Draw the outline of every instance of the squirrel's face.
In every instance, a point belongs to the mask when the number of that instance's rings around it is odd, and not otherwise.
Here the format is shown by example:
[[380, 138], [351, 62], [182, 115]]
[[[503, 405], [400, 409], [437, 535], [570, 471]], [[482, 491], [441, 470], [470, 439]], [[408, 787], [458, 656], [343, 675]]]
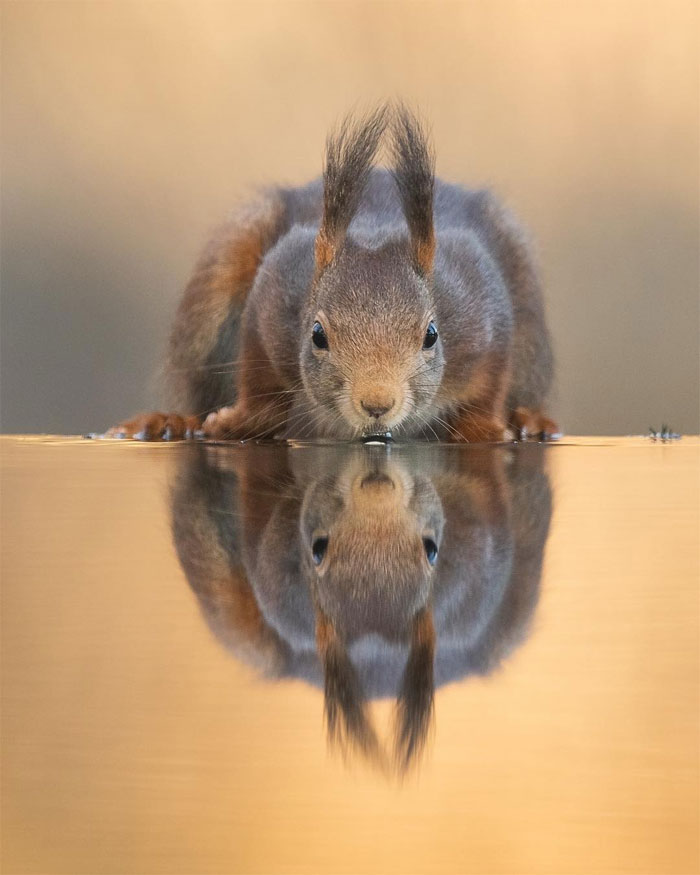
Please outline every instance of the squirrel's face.
[[301, 371], [306, 390], [318, 404], [331, 413], [356, 436], [386, 433], [412, 418], [419, 423], [440, 385], [444, 364], [439, 322], [436, 317], [428, 284], [415, 272], [401, 255], [387, 247], [377, 250], [364, 250], [355, 246], [347, 246], [341, 255], [323, 274], [317, 284], [311, 308], [307, 312], [302, 326]]
[[427, 602], [442, 539], [443, 515], [441, 502], [429, 478], [413, 475], [405, 464], [382, 453], [372, 453], [351, 459], [341, 472], [313, 484], [306, 492], [300, 522], [301, 548], [319, 607], [343, 632], [348, 639], [374, 631], [390, 638], [404, 636], [415, 612]]

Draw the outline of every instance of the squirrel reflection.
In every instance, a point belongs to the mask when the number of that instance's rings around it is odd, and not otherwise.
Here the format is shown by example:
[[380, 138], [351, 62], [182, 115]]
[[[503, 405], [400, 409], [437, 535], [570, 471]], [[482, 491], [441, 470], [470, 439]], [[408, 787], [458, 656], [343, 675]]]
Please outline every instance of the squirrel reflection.
[[232, 652], [270, 678], [297, 677], [323, 687], [329, 740], [344, 750], [355, 748], [384, 768], [390, 763], [368, 716], [367, 701], [392, 696], [397, 702], [393, 750], [395, 768], [404, 772], [421, 751], [430, 727], [435, 687], [467, 676], [491, 672], [525, 637], [538, 597], [542, 558], [551, 515], [551, 495], [542, 446], [407, 447], [323, 446], [293, 448], [253, 444], [234, 448], [198, 445], [188, 448], [172, 492], [174, 538], [180, 561], [212, 632]]

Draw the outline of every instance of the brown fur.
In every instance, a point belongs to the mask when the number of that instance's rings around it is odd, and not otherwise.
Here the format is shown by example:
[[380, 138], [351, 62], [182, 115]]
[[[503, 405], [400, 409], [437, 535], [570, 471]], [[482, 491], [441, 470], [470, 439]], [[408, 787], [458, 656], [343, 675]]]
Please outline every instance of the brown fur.
[[429, 240], [416, 242], [414, 250], [416, 263], [418, 264], [423, 275], [429, 275], [433, 267], [435, 252], [435, 240], [433, 234]]
[[316, 269], [319, 274], [329, 266], [335, 257], [337, 249], [335, 243], [326, 236], [323, 232], [319, 232], [316, 238], [315, 245], [315, 255]]
[[207, 364], [226, 320], [235, 312], [242, 313], [251, 287], [264, 255], [281, 233], [285, 222], [285, 204], [279, 192], [269, 191], [260, 196], [257, 201], [239, 208], [211, 242], [196, 267], [177, 312], [170, 340], [167, 373], [174, 393], [180, 404], [184, 402], [201, 418], [209, 412], [206, 385], [212, 381], [212, 375], [207, 372]]
[[558, 428], [557, 424], [540, 410], [532, 410], [526, 407], [519, 407], [511, 413], [511, 425], [515, 434], [520, 438], [526, 438], [530, 436], [548, 438], [552, 438], [557, 434]]

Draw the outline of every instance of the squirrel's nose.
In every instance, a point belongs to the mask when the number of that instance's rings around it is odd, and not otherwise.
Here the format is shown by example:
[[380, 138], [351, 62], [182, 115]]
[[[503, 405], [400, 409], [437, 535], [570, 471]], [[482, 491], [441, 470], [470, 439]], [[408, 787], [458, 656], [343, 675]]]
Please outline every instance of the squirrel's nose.
[[361, 401], [361, 406], [371, 417], [379, 419], [390, 411], [394, 405], [394, 399], [382, 403]]

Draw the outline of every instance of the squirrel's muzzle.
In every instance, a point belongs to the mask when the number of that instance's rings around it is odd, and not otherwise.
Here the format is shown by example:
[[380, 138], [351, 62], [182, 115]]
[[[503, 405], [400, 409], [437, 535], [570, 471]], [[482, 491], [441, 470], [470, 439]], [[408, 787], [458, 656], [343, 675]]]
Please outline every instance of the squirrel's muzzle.
[[368, 385], [366, 383], [355, 388], [353, 400], [356, 412], [363, 420], [378, 423], [390, 417], [398, 409], [396, 387], [389, 385]]

